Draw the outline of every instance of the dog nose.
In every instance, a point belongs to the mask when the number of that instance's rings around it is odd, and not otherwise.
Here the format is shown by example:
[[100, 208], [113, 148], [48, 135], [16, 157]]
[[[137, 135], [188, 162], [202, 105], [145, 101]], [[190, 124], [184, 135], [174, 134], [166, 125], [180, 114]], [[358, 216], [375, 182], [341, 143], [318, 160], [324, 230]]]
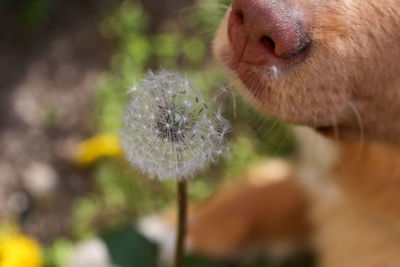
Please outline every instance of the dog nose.
[[228, 24], [228, 35], [235, 54], [243, 62], [259, 65], [267, 64], [275, 59], [282, 59], [286, 60], [295, 57], [305, 51], [309, 44], [310, 40], [304, 28], [300, 13], [292, 8], [285, 0], [235, 0], [232, 6]]

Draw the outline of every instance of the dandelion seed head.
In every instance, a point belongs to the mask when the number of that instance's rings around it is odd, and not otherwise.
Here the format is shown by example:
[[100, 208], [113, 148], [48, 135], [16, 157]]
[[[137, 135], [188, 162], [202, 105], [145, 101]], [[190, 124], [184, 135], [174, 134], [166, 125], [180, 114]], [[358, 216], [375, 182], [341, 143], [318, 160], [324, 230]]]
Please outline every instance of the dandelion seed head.
[[130, 90], [132, 97], [126, 107], [124, 118], [124, 126], [122, 132], [122, 145], [128, 160], [131, 164], [150, 176], [162, 180], [171, 178], [186, 179], [193, 177], [198, 171], [216, 162], [218, 157], [230, 150], [224, 138], [230, 127], [230, 123], [221, 116], [220, 111], [216, 114], [209, 108], [201, 94], [192, 88], [188, 79], [175, 72], [160, 71], [156, 73], [148, 72], [140, 85], [135, 85], [136, 90]]

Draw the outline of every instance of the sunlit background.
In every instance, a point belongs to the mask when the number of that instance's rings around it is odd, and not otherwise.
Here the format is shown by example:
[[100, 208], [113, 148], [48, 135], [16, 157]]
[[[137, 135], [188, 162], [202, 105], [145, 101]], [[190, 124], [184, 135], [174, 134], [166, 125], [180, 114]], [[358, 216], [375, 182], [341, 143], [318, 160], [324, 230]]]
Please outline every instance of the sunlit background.
[[[213, 194], [218, 186], [228, 180], [240, 180], [248, 167], [269, 158], [280, 156], [290, 159], [296, 153], [292, 134], [287, 126], [262, 117], [254, 111], [232, 89], [223, 69], [213, 61], [211, 47], [214, 32], [231, 1], [227, 0], [114, 0], [0, 0], [0, 227], [0, 267], [87, 267], [85, 261], [89, 257], [99, 262], [92, 267], [157, 267], [157, 245], [143, 237], [134, 227], [138, 218], [160, 212], [175, 203], [175, 183], [153, 181], [130, 168], [123, 158], [118, 135], [124, 103], [127, 99], [126, 90], [148, 70], [162, 68], [185, 71], [193, 80], [193, 84], [210, 98], [217, 97], [224, 110], [225, 117], [232, 121], [233, 129], [229, 137], [232, 143], [231, 154], [217, 166], [203, 173], [190, 184], [190, 198], [193, 203], [200, 202]], [[267, 267], [274, 266], [307, 266], [302, 258], [273, 263], [267, 259], [253, 259], [233, 265], [212, 261], [203, 257], [191, 255], [186, 258], [186, 267], [225, 266]]]

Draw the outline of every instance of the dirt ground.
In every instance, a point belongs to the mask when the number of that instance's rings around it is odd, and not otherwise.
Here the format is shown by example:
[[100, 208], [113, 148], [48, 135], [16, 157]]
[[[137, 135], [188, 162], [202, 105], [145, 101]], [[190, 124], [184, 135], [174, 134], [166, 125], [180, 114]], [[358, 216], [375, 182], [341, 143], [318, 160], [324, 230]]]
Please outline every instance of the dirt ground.
[[89, 172], [78, 168], [70, 161], [75, 144], [93, 131], [95, 124], [90, 120], [93, 109], [93, 90], [96, 85], [96, 79], [107, 67], [112, 45], [99, 36], [97, 27], [102, 1], [76, 1], [55, 1], [44, 26], [32, 32], [22, 28], [11, 6], [1, 6], [0, 17], [5, 18], [5, 23], [1, 25], [2, 39], [0, 46], [0, 213], [0, 218], [8, 218], [16, 215], [20, 217], [23, 226], [28, 233], [36, 236], [42, 241], [49, 241], [57, 236], [69, 234], [69, 221], [73, 199], [90, 189]]

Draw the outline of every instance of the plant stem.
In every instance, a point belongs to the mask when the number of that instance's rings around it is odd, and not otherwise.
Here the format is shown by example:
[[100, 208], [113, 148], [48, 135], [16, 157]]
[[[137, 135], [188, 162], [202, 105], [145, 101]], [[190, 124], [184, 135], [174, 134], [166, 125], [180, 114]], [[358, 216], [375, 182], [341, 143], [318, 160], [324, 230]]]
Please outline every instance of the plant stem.
[[184, 180], [178, 182], [178, 227], [175, 251], [175, 260], [174, 267], [183, 267], [183, 261], [185, 245], [186, 226], [187, 208], [187, 182]]

